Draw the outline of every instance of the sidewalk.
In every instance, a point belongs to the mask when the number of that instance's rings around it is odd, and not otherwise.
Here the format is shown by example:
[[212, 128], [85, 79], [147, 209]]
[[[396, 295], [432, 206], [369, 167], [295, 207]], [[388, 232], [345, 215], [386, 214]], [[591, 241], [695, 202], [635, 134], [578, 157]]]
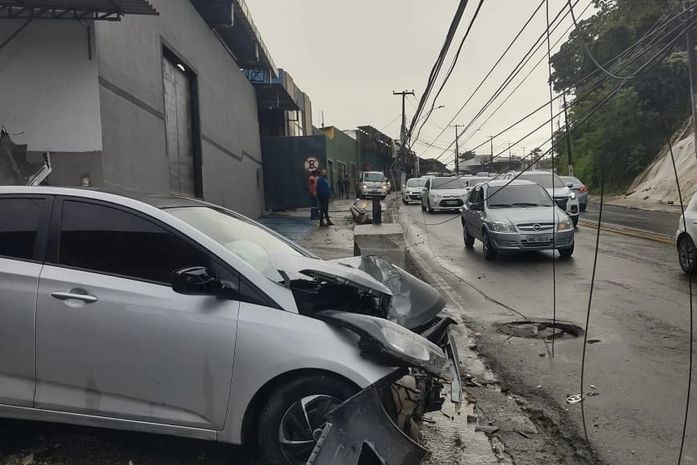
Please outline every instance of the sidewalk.
[[[452, 316], [457, 321], [456, 336], [462, 368], [465, 400], [460, 411], [456, 411], [453, 404], [446, 400], [442, 412], [433, 412], [425, 416], [421, 434], [422, 444], [433, 453], [424, 463], [429, 465], [456, 464], [492, 465], [497, 464], [528, 463], [556, 465], [555, 454], [548, 450], [549, 442], [544, 434], [529, 418], [514, 399], [502, 392], [493, 374], [474, 351], [476, 345], [458, 313], [459, 304], [457, 295], [424, 260], [417, 256], [412, 256], [414, 263], [408, 267], [409, 271], [430, 283], [440, 290], [449, 302]], [[353, 255], [353, 227], [349, 207], [354, 201], [341, 201], [333, 203], [330, 211], [336, 226], [321, 229], [309, 220], [309, 210], [274, 214], [261, 219], [262, 223], [289, 237], [324, 258], [329, 259]], [[398, 197], [391, 196], [386, 202], [388, 215], [398, 218]]]

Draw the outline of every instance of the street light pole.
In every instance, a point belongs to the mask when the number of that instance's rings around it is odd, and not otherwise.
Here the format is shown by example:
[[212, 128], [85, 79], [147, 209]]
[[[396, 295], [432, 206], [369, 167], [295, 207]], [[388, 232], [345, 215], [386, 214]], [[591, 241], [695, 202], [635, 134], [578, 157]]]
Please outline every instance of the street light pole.
[[490, 172], [493, 173], [494, 169], [494, 153], [493, 144], [494, 136], [490, 136], [490, 154], [491, 152], [490, 159]]
[[455, 128], [455, 173], [459, 175], [460, 174], [459, 155], [460, 157], [459, 146], [459, 132], [458, 134], [459, 127], [463, 127], [463, 125], [455, 124], [455, 125], [450, 126]]

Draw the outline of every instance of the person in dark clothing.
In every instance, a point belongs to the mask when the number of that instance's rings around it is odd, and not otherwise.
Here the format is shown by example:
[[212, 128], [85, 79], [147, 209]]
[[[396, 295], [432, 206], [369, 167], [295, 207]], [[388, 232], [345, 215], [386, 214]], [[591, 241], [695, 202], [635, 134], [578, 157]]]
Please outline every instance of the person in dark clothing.
[[348, 175], [345, 175], [344, 179], [343, 180], [345, 194], [345, 198], [348, 199], [350, 198], [351, 182]]
[[329, 202], [331, 195], [331, 187], [328, 179], [327, 178], [327, 171], [323, 169], [317, 182], [317, 195], [320, 206], [320, 226], [326, 226], [324, 221], [326, 218], [326, 225], [329, 226], [333, 225], [329, 217]]

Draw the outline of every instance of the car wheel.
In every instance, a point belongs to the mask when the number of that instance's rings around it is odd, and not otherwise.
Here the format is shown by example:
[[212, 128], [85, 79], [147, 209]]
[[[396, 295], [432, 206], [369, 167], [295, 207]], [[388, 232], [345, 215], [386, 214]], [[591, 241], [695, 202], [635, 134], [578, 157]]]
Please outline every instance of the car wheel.
[[426, 208], [424, 204], [423, 205], [423, 201], [421, 204], [421, 208], [424, 213], [426, 210]]
[[571, 247], [559, 249], [560, 256], [564, 258], [569, 258], [573, 255], [574, 249], [574, 245], [571, 246]]
[[693, 241], [687, 234], [680, 237], [678, 244], [678, 254], [680, 266], [685, 273], [693, 273], [697, 267], [697, 250]]
[[575, 229], [578, 226], [579, 218], [579, 217], [577, 214], [576, 216], [572, 216], [571, 219]]
[[403, 198], [402, 200], [404, 205], [408, 205], [408, 201]]
[[489, 237], [488, 233], [484, 230], [482, 239], [483, 245], [483, 251], [484, 255], [487, 260], [492, 260], [497, 256], [497, 251], [492, 244]]
[[465, 246], [468, 248], [472, 248], [474, 246], [475, 238], [469, 234], [468, 230], [467, 230], [466, 226], [464, 226], [463, 233]]
[[258, 424], [258, 436], [260, 450], [264, 456], [265, 462], [272, 465], [305, 465], [325, 425], [328, 414], [344, 401], [356, 393], [356, 389], [348, 383], [329, 376], [316, 375], [296, 379], [281, 386], [271, 394], [261, 411]]

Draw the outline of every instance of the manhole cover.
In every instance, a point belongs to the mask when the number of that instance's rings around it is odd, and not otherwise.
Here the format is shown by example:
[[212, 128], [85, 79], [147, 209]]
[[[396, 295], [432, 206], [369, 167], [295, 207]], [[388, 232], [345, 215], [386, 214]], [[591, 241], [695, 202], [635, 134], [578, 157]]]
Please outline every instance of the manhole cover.
[[525, 320], [519, 321], [498, 323], [495, 325], [499, 332], [514, 337], [542, 339], [558, 339], [567, 335], [573, 337], [577, 337], [583, 334], [583, 330], [579, 326], [569, 322], [563, 321], [555, 321], [546, 319], [534, 320]]

